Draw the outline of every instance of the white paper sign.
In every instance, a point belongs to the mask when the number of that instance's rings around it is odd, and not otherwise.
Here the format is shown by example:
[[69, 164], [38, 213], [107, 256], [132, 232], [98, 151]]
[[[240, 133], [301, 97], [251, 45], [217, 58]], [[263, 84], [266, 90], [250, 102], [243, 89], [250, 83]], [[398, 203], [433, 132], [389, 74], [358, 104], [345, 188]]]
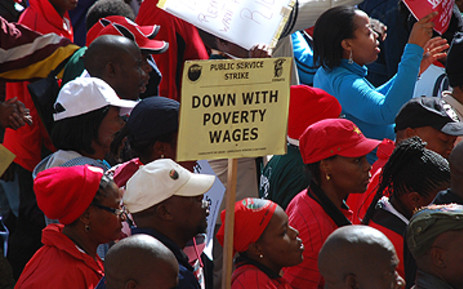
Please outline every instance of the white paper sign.
[[162, 0], [158, 2], [158, 7], [216, 36], [234, 43], [248, 50], [257, 44], [265, 44], [272, 48], [275, 46], [294, 4], [295, 0]]
[[[208, 256], [210, 260], [213, 260], [212, 252], [214, 232], [215, 227], [217, 218], [220, 212], [219, 211], [224, 195], [226, 189], [217, 176], [213, 185], [209, 191], [205, 194], [204, 199], [210, 201], [210, 212], [207, 218], [207, 223], [208, 225], [207, 230], [206, 247], [204, 253]], [[207, 160], [199, 160], [194, 168], [195, 173], [215, 175], [214, 171], [210, 166]]]

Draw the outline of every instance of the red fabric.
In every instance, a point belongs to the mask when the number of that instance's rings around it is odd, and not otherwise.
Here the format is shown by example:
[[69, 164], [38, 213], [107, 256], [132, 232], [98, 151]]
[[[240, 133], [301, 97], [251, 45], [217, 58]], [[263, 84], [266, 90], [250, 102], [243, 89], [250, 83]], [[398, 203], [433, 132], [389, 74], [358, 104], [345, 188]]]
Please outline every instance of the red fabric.
[[[290, 203], [286, 210], [289, 220], [289, 224], [299, 231], [299, 236], [302, 240], [305, 248], [303, 255], [304, 260], [301, 264], [291, 267], [284, 268], [284, 273], [283, 277], [296, 289], [302, 289], [323, 288], [323, 281], [317, 265], [319, 252], [325, 240], [337, 227], [335, 223], [317, 202], [308, 195], [306, 189], [298, 194]], [[344, 215], [350, 220], [352, 219], [352, 211], [345, 210], [341, 210]]]
[[73, 288], [94, 289], [104, 274], [103, 263], [99, 257], [93, 258], [78, 249], [74, 243], [66, 236], [62, 233], [63, 225], [59, 224], [49, 224], [42, 232], [42, 243], [45, 245], [37, 251], [25, 267], [14, 289], [30, 289], [45, 288], [52, 289]]
[[271, 279], [270, 277], [256, 267], [252, 265], [247, 264], [239, 267], [233, 272], [232, 277], [232, 281], [231, 288], [234, 289], [292, 289], [291, 285], [287, 281], [282, 278]]
[[158, 0], [144, 0], [141, 5], [139, 11], [136, 21], [140, 26], [157, 24], [161, 26], [160, 30], [155, 39], [167, 41], [170, 44], [168, 50], [162, 54], [153, 56], [162, 75], [162, 79], [160, 85], [160, 95], [180, 101], [180, 87], [184, 61], [189, 60], [208, 59], [209, 56], [196, 28], [192, 25], [176, 17], [157, 7]]
[[288, 121], [288, 136], [293, 139], [298, 139], [308, 126], [320, 120], [328, 118], [338, 118], [342, 109], [337, 99], [323, 90], [305, 85], [292, 85], [290, 89], [290, 99]]
[[34, 190], [39, 208], [43, 211], [46, 216], [51, 219], [59, 219], [60, 223], [65, 224], [70, 224], [83, 214], [94, 198], [98, 190], [103, 174], [103, 169], [86, 165], [84, 166], [62, 167], [54, 167], [40, 172], [34, 180]]
[[403, 236], [383, 226], [378, 224], [371, 220], [369, 224], [368, 225], [379, 230], [380, 231], [392, 242], [395, 248], [397, 255], [399, 259], [399, 264], [397, 268], [397, 271], [399, 275], [403, 278], [405, 278], [404, 263], [404, 241]]
[[353, 224], [360, 224], [368, 209], [376, 193], [383, 167], [387, 162], [395, 147], [395, 143], [388, 139], [384, 139], [378, 147], [377, 152], [378, 159], [372, 166], [370, 173], [372, 174], [372, 177], [365, 193], [361, 194], [351, 194], [348, 196], [347, 203], [349, 207], [354, 213], [353, 218]]
[[[11, 129], [6, 129], [3, 144], [16, 155], [14, 162], [20, 165], [31, 172], [41, 159], [41, 154], [42, 144], [46, 146], [49, 150], [54, 151], [55, 149], [52, 144], [51, 140], [38, 114], [27, 88], [28, 82], [19, 82], [15, 83], [6, 83], [6, 99], [10, 99], [16, 97], [25, 104], [26, 107], [30, 109], [30, 113], [34, 122], [31, 126], [26, 125], [16, 131]], [[26, 26], [32, 30], [42, 33], [48, 33], [53, 32], [59, 35], [73, 40], [73, 33], [68, 13], [63, 16], [66, 20], [63, 20], [48, 0], [29, 0], [29, 7], [22, 13], [18, 22]], [[69, 29], [64, 29], [64, 23], [68, 23]]]
[[[118, 187], [125, 187], [128, 180], [138, 171], [139, 167], [143, 165], [138, 158], [135, 158], [122, 164], [116, 167], [114, 171], [113, 178], [114, 182], [116, 183]], [[111, 174], [111, 172], [108, 173]]]
[[[250, 198], [246, 198], [236, 202], [234, 209], [235, 218], [234, 222], [233, 245], [234, 252], [246, 252], [250, 244], [254, 243], [258, 240], [270, 221], [277, 207], [277, 204], [269, 200]], [[221, 213], [222, 224], [216, 236], [219, 242], [222, 246], [224, 245], [225, 225], [225, 218], [226, 212], [224, 209]]]

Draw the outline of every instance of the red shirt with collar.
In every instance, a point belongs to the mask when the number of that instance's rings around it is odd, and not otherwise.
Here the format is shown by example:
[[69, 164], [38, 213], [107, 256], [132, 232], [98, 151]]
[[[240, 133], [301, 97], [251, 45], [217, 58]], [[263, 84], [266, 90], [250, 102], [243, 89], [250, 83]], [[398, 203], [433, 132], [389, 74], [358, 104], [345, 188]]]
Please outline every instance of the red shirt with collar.
[[[30, 126], [26, 125], [16, 130], [6, 129], [3, 144], [16, 155], [14, 162], [31, 172], [41, 159], [42, 144], [46, 146], [49, 150], [54, 151], [55, 149], [47, 132], [40, 118], [27, 88], [28, 82], [19, 82], [15, 83], [6, 83], [6, 99], [10, 99], [16, 97], [29, 109], [34, 123]], [[48, 0], [30, 0], [28, 8], [22, 13], [18, 23], [22, 24], [33, 30], [44, 34], [53, 32], [68, 39], [73, 40], [73, 32], [68, 12], [62, 18]]]
[[[327, 238], [338, 226], [324, 210], [318, 202], [308, 195], [307, 189], [301, 192], [291, 201], [286, 210], [290, 225], [299, 231], [299, 236], [302, 240], [305, 248], [303, 255], [304, 260], [301, 264], [291, 267], [285, 268], [283, 278], [287, 280], [294, 289], [304, 289], [323, 288], [323, 281], [318, 269], [318, 254], [323, 244]], [[352, 220], [352, 211], [341, 209], [341, 211], [347, 219]]]
[[97, 255], [95, 259], [77, 248], [73, 241], [62, 233], [64, 226], [61, 224], [50, 224], [43, 230], [42, 237], [42, 243], [45, 245], [37, 251], [25, 267], [14, 289], [28, 289], [47, 288], [51, 289], [66, 288], [74, 288], [91, 289], [95, 288], [99, 281], [104, 275], [104, 268], [101, 260]]

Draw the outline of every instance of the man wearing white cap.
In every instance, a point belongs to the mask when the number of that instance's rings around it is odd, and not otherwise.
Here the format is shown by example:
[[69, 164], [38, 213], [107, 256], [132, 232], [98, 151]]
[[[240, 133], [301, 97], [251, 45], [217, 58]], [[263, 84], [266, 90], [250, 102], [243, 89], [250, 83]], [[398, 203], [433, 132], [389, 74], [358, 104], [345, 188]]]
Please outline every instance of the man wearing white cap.
[[179, 288], [201, 288], [193, 272], [193, 269], [188, 262], [188, 258], [182, 250], [188, 241], [198, 234], [206, 232], [207, 224], [206, 219], [209, 204], [203, 200], [203, 196], [211, 187], [215, 179], [213, 175], [194, 174], [173, 161], [169, 159], [159, 159], [141, 167], [127, 182], [124, 200], [127, 209], [131, 212], [137, 228], [133, 229], [133, 234], [142, 233], [148, 234], [156, 238], [169, 248], [174, 254], [179, 264]]

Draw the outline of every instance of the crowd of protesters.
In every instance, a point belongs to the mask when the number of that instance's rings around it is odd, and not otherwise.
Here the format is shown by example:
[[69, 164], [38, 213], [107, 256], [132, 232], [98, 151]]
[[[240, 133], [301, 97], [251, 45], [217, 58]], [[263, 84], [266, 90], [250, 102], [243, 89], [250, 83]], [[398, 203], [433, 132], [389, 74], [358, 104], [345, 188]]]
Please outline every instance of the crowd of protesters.
[[[446, 288], [463, 289], [462, 253], [463, 235], [463, 121], [463, 34], [462, 1], [455, 1], [447, 30], [440, 36], [435, 30], [437, 11], [417, 19], [400, 0], [296, 1], [275, 48], [258, 43], [249, 51], [211, 34], [157, 7], [158, 0], [4, 0], [0, 4], [0, 122], [3, 146], [16, 156], [11, 164], [0, 163], [6, 170], [0, 178], [0, 289], [59, 288], [163, 288], [219, 289], [230, 285], [234, 289]], [[196, 162], [176, 162], [183, 67], [186, 60], [281, 57], [293, 57], [286, 145], [287, 154], [238, 160], [233, 228], [233, 271], [230, 284], [223, 284], [222, 254], [225, 241], [226, 212], [222, 203], [220, 218], [207, 222], [211, 204], [204, 196], [218, 180], [227, 185], [227, 160], [208, 160], [215, 174], [195, 173]], [[211, 254], [204, 253], [207, 226], [215, 229]]]

